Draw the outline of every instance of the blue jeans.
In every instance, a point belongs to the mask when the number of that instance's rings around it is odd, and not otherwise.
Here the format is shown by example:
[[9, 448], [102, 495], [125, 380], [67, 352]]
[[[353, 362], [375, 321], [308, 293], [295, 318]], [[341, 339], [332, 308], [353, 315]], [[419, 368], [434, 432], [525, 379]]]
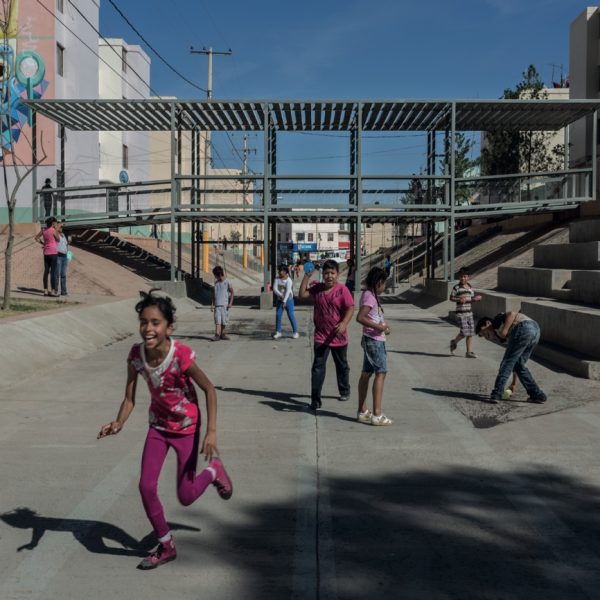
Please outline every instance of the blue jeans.
[[490, 398], [501, 399], [507, 383], [514, 370], [519, 380], [531, 398], [538, 399], [545, 398], [545, 394], [539, 387], [527, 367], [526, 363], [540, 338], [540, 329], [538, 323], [532, 320], [528, 320], [516, 325], [508, 337], [507, 346]]
[[284, 309], [286, 310], [290, 323], [292, 327], [293, 333], [297, 333], [298, 331], [297, 323], [295, 315], [294, 306], [294, 301], [292, 297], [290, 297], [285, 304], [280, 301], [277, 302], [276, 313], [276, 331], [281, 333], [282, 329], [282, 317]]
[[58, 254], [58, 266], [57, 270], [60, 281], [60, 291], [61, 295], [67, 295], [67, 286], [66, 282], [68, 262], [66, 254], [64, 255]]

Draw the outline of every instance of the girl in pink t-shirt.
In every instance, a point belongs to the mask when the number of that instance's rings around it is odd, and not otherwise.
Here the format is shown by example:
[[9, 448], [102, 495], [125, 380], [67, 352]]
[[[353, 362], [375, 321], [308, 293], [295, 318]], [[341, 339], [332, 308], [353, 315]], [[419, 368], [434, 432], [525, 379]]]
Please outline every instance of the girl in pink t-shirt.
[[[378, 426], [391, 425], [393, 421], [382, 413], [382, 402], [385, 378], [387, 370], [387, 356], [385, 344], [386, 336], [390, 330], [384, 319], [384, 313], [379, 300], [379, 295], [384, 291], [387, 278], [386, 270], [374, 266], [369, 272], [366, 279], [366, 289], [362, 294], [357, 320], [363, 327], [363, 335], [361, 343], [364, 351], [364, 357], [362, 370], [358, 385], [358, 392], [359, 396], [357, 418], [359, 422]], [[370, 377], [375, 374], [372, 390], [373, 400], [373, 412], [367, 408], [367, 397]]]
[[[152, 569], [176, 558], [175, 546], [157, 492], [159, 475], [169, 449], [173, 448], [177, 455], [177, 493], [179, 501], [185, 506], [194, 502], [212, 482], [220, 497], [226, 500], [232, 496], [232, 484], [220, 459], [216, 457], [216, 422], [217, 400], [214, 386], [195, 362], [195, 354], [191, 348], [171, 338], [175, 319], [175, 308], [170, 298], [153, 294], [152, 289], [148, 294], [144, 293], [135, 308], [139, 316], [141, 343], [133, 346], [128, 357], [128, 374], [124, 400], [121, 404], [117, 418], [100, 429], [98, 439], [119, 433], [135, 405], [135, 395], [138, 373], [146, 380], [151, 398], [149, 413], [149, 428], [143, 452], [139, 487], [145, 511], [152, 525], [159, 544], [137, 567], [141, 569]], [[206, 397], [207, 429], [200, 450], [210, 462], [208, 467], [196, 475], [196, 470], [200, 433], [200, 415], [194, 382], [202, 389]]]

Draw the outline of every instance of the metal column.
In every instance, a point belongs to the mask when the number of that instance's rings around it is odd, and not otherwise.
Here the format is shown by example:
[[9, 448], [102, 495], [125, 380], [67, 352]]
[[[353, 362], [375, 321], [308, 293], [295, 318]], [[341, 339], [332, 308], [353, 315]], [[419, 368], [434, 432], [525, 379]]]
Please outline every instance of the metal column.
[[[276, 178], [277, 170], [277, 133], [272, 126], [271, 119], [269, 119], [269, 172], [271, 176], [269, 193], [270, 197], [270, 206], [277, 205], [277, 182]], [[277, 223], [273, 219], [270, 224], [270, 251], [269, 255], [270, 275], [270, 281], [274, 281], [276, 275], [277, 249]]]
[[176, 169], [175, 154], [176, 142], [175, 135], [176, 121], [175, 102], [171, 102], [171, 109], [170, 122], [171, 126], [170, 145], [170, 158], [171, 180], [171, 202], [170, 225], [171, 259], [171, 281], [176, 281], [176, 260], [175, 235], [175, 219], [176, 193]]
[[455, 142], [456, 120], [456, 104], [452, 101], [451, 110], [451, 122], [450, 145], [450, 210], [450, 278], [455, 279], [455, 196], [456, 188], [455, 157]]
[[[349, 183], [350, 194], [349, 195], [349, 205], [350, 209], [356, 211], [357, 205], [357, 182], [355, 178], [357, 167], [357, 140], [356, 129], [352, 128], [350, 132], [350, 174], [352, 177]], [[350, 256], [354, 261], [356, 266], [357, 257], [360, 253], [360, 235], [357, 235], [357, 227], [356, 218], [353, 216], [349, 224], [349, 236]]]
[[592, 185], [591, 196], [593, 202], [597, 199], [597, 189], [598, 185], [597, 178], [597, 155], [598, 133], [598, 111], [594, 111], [593, 116], [593, 128], [592, 151]]
[[[360, 291], [362, 282], [362, 254], [360, 249], [362, 237], [362, 188], [363, 184], [362, 179], [362, 103], [358, 102], [356, 109], [356, 170], [355, 174], [356, 182], [356, 193], [357, 211], [356, 224], [359, 241], [358, 246], [358, 251], [356, 256], [355, 287], [355, 291]], [[366, 240], [363, 242], [366, 244]]]
[[267, 287], [269, 283], [269, 248], [268, 239], [269, 235], [268, 220], [270, 205], [270, 159], [269, 155], [271, 130], [270, 123], [269, 104], [263, 104], [263, 129], [264, 133], [263, 146], [264, 159], [263, 170], [263, 265], [263, 290], [267, 292]]

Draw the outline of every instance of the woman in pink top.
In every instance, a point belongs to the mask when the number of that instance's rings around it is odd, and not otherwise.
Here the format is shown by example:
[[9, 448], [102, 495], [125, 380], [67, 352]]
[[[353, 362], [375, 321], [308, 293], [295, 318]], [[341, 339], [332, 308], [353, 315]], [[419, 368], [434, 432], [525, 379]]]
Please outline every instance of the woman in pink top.
[[[232, 496], [232, 484], [220, 459], [216, 457], [216, 420], [217, 400], [214, 386], [195, 362], [195, 354], [191, 348], [171, 338], [175, 317], [175, 308], [170, 298], [153, 294], [154, 290], [144, 294], [136, 306], [139, 319], [142, 343], [133, 345], [128, 358], [128, 374], [125, 395], [116, 419], [101, 427], [98, 438], [119, 433], [134, 407], [138, 373], [145, 379], [150, 393], [149, 428], [143, 452], [139, 488], [144, 508], [158, 540], [158, 546], [137, 567], [141, 569], [152, 569], [175, 559], [177, 554], [157, 491], [159, 476], [168, 451], [172, 448], [177, 456], [177, 496], [182, 505], [187, 506], [194, 502], [211, 484], [215, 486], [220, 497], [226, 500]], [[207, 429], [200, 447], [200, 412], [194, 382], [205, 393], [207, 414]], [[197, 474], [196, 469], [199, 448], [209, 462], [209, 466]]]
[[[46, 221], [46, 227], [36, 234], [35, 241], [40, 243], [43, 247], [44, 263], [43, 284], [45, 296], [58, 296], [58, 257], [57, 240], [61, 239], [57, 228], [58, 222], [55, 217], [49, 217]], [[50, 274], [51, 288], [51, 293], [48, 288], [48, 275]]]
[[[385, 286], [388, 276], [385, 270], [375, 266], [369, 272], [366, 279], [366, 289], [362, 294], [357, 321], [363, 325], [363, 335], [361, 343], [364, 351], [364, 357], [362, 370], [358, 385], [359, 399], [357, 418], [359, 422], [379, 426], [392, 424], [392, 420], [382, 413], [382, 402], [384, 385], [387, 369], [387, 356], [385, 344], [386, 336], [390, 330], [384, 319], [383, 309], [379, 301], [379, 295], [385, 290]], [[372, 391], [373, 399], [373, 412], [367, 408], [367, 396], [370, 378], [375, 373]]]

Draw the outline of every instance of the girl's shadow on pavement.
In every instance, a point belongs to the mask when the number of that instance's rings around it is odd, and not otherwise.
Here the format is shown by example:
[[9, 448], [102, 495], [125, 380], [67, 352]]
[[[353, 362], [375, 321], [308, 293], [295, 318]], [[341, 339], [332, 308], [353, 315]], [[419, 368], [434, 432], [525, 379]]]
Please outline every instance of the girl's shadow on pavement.
[[[150, 533], [138, 541], [123, 530], [109, 523], [98, 521], [79, 519], [65, 519], [39, 516], [35, 511], [25, 507], [20, 507], [0, 515], [0, 519], [12, 527], [23, 529], [32, 529], [32, 537], [30, 542], [17, 548], [17, 552], [24, 550], [32, 550], [36, 547], [46, 531], [69, 532], [90, 552], [103, 554], [144, 557], [157, 542], [154, 533]], [[198, 528], [174, 523], [169, 523], [170, 528], [176, 530], [201, 531]], [[106, 545], [104, 539], [116, 542], [122, 548], [114, 548]]]

